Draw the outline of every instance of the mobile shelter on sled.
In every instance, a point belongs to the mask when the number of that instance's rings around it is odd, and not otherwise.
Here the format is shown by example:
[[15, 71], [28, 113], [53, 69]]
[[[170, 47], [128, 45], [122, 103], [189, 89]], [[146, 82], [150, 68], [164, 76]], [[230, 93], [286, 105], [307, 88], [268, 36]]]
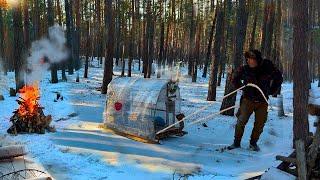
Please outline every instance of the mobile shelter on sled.
[[114, 79], [109, 83], [108, 87], [106, 104], [104, 112], [104, 123], [105, 127], [112, 130], [116, 133], [133, 139], [145, 142], [159, 142], [157, 141], [172, 135], [183, 136], [186, 132], [183, 131], [183, 122], [169, 129], [162, 133], [156, 134], [159, 131], [180, 120], [184, 117], [181, 113], [181, 105], [180, 90], [177, 83], [170, 80], [158, 79], [151, 79], [127, 77], [119, 77]]

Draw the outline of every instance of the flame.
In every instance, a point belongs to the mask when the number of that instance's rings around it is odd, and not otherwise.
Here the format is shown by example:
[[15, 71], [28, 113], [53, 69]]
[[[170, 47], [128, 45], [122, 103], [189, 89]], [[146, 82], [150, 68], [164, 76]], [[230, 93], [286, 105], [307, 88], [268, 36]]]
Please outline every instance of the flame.
[[40, 97], [39, 94], [40, 96], [39, 90], [38, 83], [34, 83], [33, 85], [26, 85], [22, 88], [19, 90], [21, 102], [19, 107], [18, 112], [20, 116], [26, 116], [30, 115], [31, 116], [37, 113], [40, 106], [39, 107], [38, 101]]

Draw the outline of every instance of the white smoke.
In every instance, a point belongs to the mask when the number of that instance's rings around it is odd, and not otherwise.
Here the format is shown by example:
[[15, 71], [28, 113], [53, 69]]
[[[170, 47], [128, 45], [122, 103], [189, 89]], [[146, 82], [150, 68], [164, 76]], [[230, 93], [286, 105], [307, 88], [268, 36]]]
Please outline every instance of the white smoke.
[[35, 81], [40, 81], [46, 71], [50, 68], [51, 64], [60, 62], [64, 60], [68, 57], [68, 52], [65, 46], [66, 41], [64, 31], [64, 30], [57, 24], [49, 28], [48, 37], [40, 39], [40, 40], [33, 42], [30, 51], [31, 51], [30, 55], [27, 59], [28, 63], [28, 70], [26, 80], [26, 84], [31, 84]]

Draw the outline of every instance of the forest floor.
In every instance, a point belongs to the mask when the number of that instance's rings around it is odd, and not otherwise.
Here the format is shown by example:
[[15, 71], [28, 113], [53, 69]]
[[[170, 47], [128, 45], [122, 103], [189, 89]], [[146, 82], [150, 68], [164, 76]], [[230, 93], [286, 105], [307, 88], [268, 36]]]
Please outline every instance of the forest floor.
[[[84, 69], [80, 69], [80, 83], [75, 83], [76, 73], [68, 76], [68, 82], [50, 83], [50, 72], [48, 72], [40, 83], [41, 98], [40, 103], [46, 115], [51, 114], [53, 118], [52, 125], [56, 126], [57, 132], [42, 134], [26, 134], [14, 136], [7, 135], [6, 130], [12, 125], [9, 121], [13, 111], [19, 106], [16, 102], [17, 97], [9, 97], [8, 88], [14, 87], [14, 73], [9, 73], [7, 77], [2, 77], [2, 84], [0, 91], [6, 99], [0, 102], [0, 145], [15, 144], [21, 144], [25, 145], [30, 155], [47, 169], [55, 179], [177, 179], [185, 177], [189, 179], [244, 179], [261, 174], [272, 167], [276, 167], [280, 162], [275, 160], [276, 155], [289, 155], [292, 151], [292, 119], [293, 114], [292, 99], [292, 83], [284, 83], [282, 88], [284, 99], [284, 108], [286, 117], [278, 118], [277, 113], [277, 106], [278, 98], [271, 98], [269, 102], [271, 106], [263, 133], [258, 143], [261, 149], [260, 153], [248, 150], [250, 136], [254, 120], [253, 115], [248, 123], [242, 142], [242, 148], [229, 151], [221, 151], [222, 148], [232, 143], [236, 118], [219, 115], [212, 118], [206, 122], [209, 127], [203, 127], [202, 123], [188, 126], [191, 121], [207, 116], [219, 111], [223, 96], [225, 78], [222, 82], [223, 86], [217, 88], [217, 101], [213, 102], [206, 101], [209, 78], [201, 78], [202, 71], [200, 69], [197, 83], [192, 83], [190, 78], [186, 76], [186, 69], [182, 67], [182, 75], [179, 83], [182, 100], [182, 111], [186, 116], [208, 105], [208, 107], [190, 118], [186, 123], [185, 130], [189, 133], [182, 137], [169, 138], [160, 144], [146, 144], [113, 134], [99, 127], [103, 121], [103, 114], [106, 97], [97, 90], [101, 85], [103, 73], [103, 68], [97, 62], [89, 68], [89, 79], [82, 78]], [[310, 101], [320, 102], [320, 89], [313, 82]], [[57, 91], [65, 98], [61, 101], [54, 102]], [[120, 68], [115, 66], [115, 75], [120, 75]], [[134, 76], [140, 76], [135, 65]], [[310, 124], [313, 124], [314, 118], [310, 116]]]

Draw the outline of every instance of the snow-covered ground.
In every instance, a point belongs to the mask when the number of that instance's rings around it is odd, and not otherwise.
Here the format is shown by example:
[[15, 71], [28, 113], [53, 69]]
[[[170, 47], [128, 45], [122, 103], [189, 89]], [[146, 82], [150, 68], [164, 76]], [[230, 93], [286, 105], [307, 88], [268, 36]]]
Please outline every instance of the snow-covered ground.
[[[9, 73], [0, 89], [6, 100], [0, 102], [0, 145], [13, 144], [24, 144], [31, 155], [40, 163], [57, 179], [179, 179], [185, 177], [189, 179], [244, 179], [261, 174], [271, 167], [276, 167], [280, 162], [275, 160], [275, 155], [289, 155], [292, 150], [292, 83], [283, 83], [284, 107], [287, 117], [277, 118], [277, 98], [271, 98], [269, 101], [272, 106], [269, 111], [267, 122], [259, 142], [261, 152], [253, 152], [247, 149], [254, 120], [253, 115], [247, 125], [242, 142], [242, 148], [230, 151], [220, 149], [233, 142], [234, 129], [236, 118], [219, 115], [208, 119], [207, 123], [208, 127], [203, 127], [202, 123], [188, 126], [190, 122], [213, 114], [219, 111], [224, 91], [224, 79], [221, 87], [217, 88], [217, 101], [213, 102], [206, 101], [208, 85], [208, 78], [200, 78], [202, 73], [200, 70], [197, 83], [192, 83], [190, 78], [186, 77], [186, 70], [183, 66], [179, 84], [181, 89], [182, 105], [182, 112], [187, 116], [202, 108], [200, 112], [190, 117], [186, 124], [185, 130], [189, 133], [182, 137], [170, 138], [159, 144], [146, 144], [134, 141], [111, 133], [100, 126], [103, 121], [102, 115], [106, 99], [97, 89], [101, 86], [103, 70], [96, 62], [89, 70], [89, 79], [83, 79], [83, 69], [79, 70], [80, 78], [80, 83], [75, 82], [76, 74], [68, 76], [68, 82], [60, 82], [56, 84], [49, 84], [50, 75], [49, 71], [40, 83], [41, 96], [40, 103], [45, 109], [45, 115], [51, 114], [53, 118], [52, 124], [57, 128], [57, 133], [47, 133], [43, 135], [33, 134], [13, 136], [7, 135], [6, 131], [10, 126], [9, 120], [14, 110], [19, 106], [16, 102], [17, 97], [9, 97], [8, 91], [9, 87], [14, 87], [14, 73]], [[320, 90], [314, 82], [311, 92], [312, 101], [320, 102]], [[62, 101], [54, 102], [56, 92], [60, 92], [65, 99]], [[141, 76], [137, 70], [139, 66], [135, 65], [134, 76]], [[119, 75], [122, 69], [115, 66], [115, 75]], [[310, 117], [310, 125], [315, 119]]]

